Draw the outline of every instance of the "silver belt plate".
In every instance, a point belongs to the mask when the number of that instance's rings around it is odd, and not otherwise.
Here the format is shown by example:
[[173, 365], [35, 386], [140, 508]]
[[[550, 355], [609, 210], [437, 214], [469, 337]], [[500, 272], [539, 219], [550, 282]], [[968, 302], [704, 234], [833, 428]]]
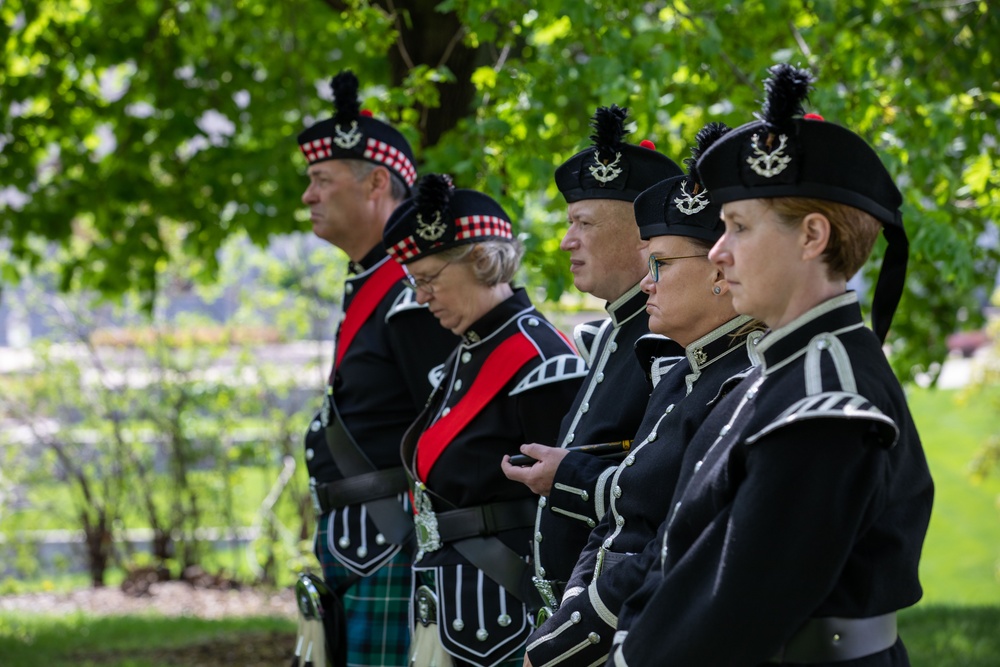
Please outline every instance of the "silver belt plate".
[[437, 518], [424, 484], [417, 482], [414, 487], [414, 504], [416, 512], [414, 517], [415, 533], [417, 540], [418, 550], [414, 561], [420, 561], [424, 554], [438, 550], [442, 547]]

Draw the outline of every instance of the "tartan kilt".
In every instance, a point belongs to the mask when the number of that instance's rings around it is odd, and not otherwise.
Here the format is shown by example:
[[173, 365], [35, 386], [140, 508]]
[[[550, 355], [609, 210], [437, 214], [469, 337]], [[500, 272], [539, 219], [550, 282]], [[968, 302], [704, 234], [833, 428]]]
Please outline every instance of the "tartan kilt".
[[[407, 665], [409, 645], [409, 627], [408, 612], [411, 588], [411, 557], [404, 548], [372, 575], [359, 579], [345, 594], [343, 600], [346, 615], [347, 649], [348, 667], [403, 667]], [[324, 580], [333, 589], [352, 572], [336, 561], [328, 546], [327, 534], [328, 514], [324, 514], [319, 520], [314, 549], [323, 571]]]

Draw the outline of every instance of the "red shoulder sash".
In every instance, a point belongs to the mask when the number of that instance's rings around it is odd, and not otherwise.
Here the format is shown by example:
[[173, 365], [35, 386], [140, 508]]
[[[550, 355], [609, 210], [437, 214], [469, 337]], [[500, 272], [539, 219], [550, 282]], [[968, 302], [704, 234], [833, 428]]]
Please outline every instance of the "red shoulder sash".
[[400, 264], [391, 258], [381, 265], [361, 287], [348, 308], [339, 329], [335, 356], [334, 369], [338, 366], [361, 326], [365, 323], [394, 284], [403, 279], [405, 274]]
[[525, 364], [539, 354], [537, 348], [524, 334], [519, 332], [502, 343], [488, 356], [467, 393], [447, 414], [422, 433], [417, 445], [416, 466], [420, 479], [426, 480], [430, 471], [442, 453], [457, 435], [498, 393]]

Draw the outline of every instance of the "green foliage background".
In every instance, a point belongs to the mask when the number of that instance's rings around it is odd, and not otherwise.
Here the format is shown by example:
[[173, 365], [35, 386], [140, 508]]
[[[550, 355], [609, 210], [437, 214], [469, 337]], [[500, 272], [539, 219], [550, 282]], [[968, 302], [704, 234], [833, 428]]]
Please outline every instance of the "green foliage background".
[[[981, 322], [980, 308], [996, 277], [1000, 250], [982, 240], [1000, 208], [996, 142], [1000, 88], [995, 75], [1000, 48], [1000, 16], [986, 0], [949, 3], [878, 0], [732, 0], [621, 2], [458, 0], [283, 0], [4, 0], [0, 8], [0, 187], [23, 194], [0, 205], [0, 231], [24, 265], [3, 265], [2, 282], [15, 282], [42, 253], [31, 239], [53, 239], [71, 251], [62, 271], [62, 288], [95, 288], [111, 296], [134, 290], [152, 302], [168, 257], [174, 250], [196, 260], [201, 280], [212, 281], [218, 269], [216, 252], [232, 233], [244, 229], [259, 244], [273, 234], [307, 228], [298, 198], [305, 183], [294, 137], [305, 125], [330, 112], [324, 83], [341, 68], [352, 67], [362, 80], [365, 105], [379, 116], [401, 124], [417, 148], [422, 170], [451, 172], [459, 185], [483, 188], [515, 213], [528, 246], [528, 280], [556, 300], [571, 283], [557, 246], [564, 213], [551, 177], [555, 166], [588, 143], [588, 121], [595, 106], [616, 103], [631, 107], [636, 141], [647, 137], [678, 160], [703, 123], [717, 119], [735, 126], [752, 119], [766, 68], [777, 60], [808, 64], [820, 78], [810, 109], [853, 129], [877, 147], [905, 194], [904, 213], [912, 244], [908, 287], [891, 334], [893, 364], [904, 379], [944, 358], [946, 334]], [[231, 122], [231, 132], [211, 132], [201, 120], [207, 111]], [[468, 91], [468, 105], [442, 103], [449, 85]], [[428, 130], [434, 119], [443, 119], [444, 133]], [[439, 47], [432, 58], [415, 46]], [[878, 258], [865, 271], [872, 277]]]

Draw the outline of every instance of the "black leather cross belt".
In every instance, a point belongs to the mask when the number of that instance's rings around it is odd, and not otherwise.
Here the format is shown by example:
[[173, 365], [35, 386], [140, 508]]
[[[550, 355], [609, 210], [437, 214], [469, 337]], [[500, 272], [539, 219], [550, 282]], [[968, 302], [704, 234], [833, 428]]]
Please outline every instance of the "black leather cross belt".
[[408, 484], [404, 468], [396, 467], [362, 474], [323, 484], [314, 486], [315, 498], [321, 514], [350, 505], [355, 505], [379, 499], [392, 497], [408, 490]]
[[780, 664], [802, 664], [838, 662], [852, 660], [884, 651], [894, 645], [898, 637], [895, 611], [879, 616], [864, 618], [841, 618], [833, 617], [809, 619], [769, 662]]
[[508, 530], [534, 526], [537, 502], [530, 499], [520, 499], [435, 513], [441, 543], [447, 543], [472, 537], [493, 535]]

